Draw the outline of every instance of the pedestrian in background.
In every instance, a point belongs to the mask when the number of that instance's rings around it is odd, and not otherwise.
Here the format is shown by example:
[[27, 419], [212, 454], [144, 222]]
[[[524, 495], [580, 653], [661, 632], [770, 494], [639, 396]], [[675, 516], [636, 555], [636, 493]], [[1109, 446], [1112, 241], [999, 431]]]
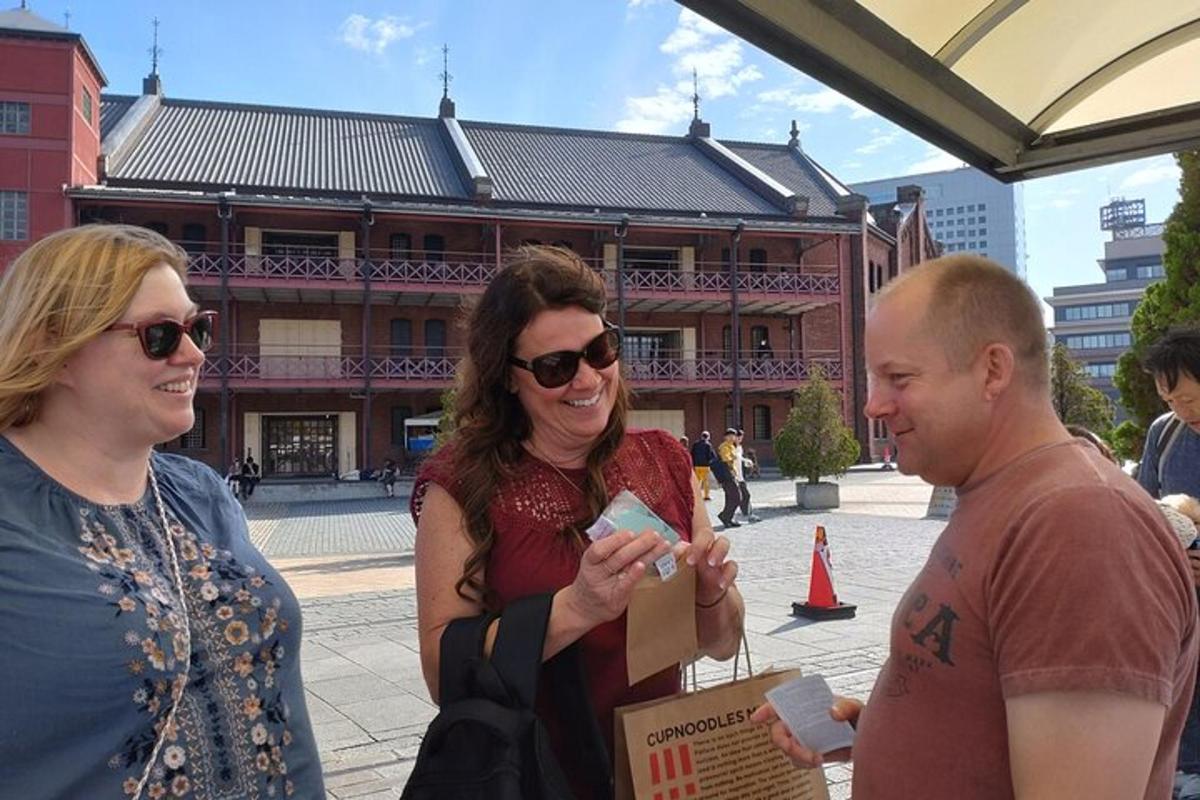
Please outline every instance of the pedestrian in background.
[[[1200, 327], [1191, 325], [1172, 328], [1144, 354], [1143, 367], [1153, 376], [1158, 393], [1170, 410], [1153, 422], [1149, 429], [1137, 474], [1138, 481], [1155, 499], [1170, 495], [1184, 495], [1200, 499]], [[1200, 798], [1200, 692], [1193, 694], [1192, 706], [1181, 738], [1176, 786], [1177, 796], [1181, 800]], [[1196, 587], [1200, 587], [1200, 550], [1187, 550]]]
[[710, 501], [710, 472], [713, 461], [717, 459], [717, 455], [711, 443], [709, 431], [702, 431], [699, 440], [691, 447], [691, 454], [693, 469], [701, 488], [704, 502]]
[[741, 501], [741, 492], [732, 466], [736, 445], [737, 428], [726, 428], [722, 442], [717, 449], [717, 456], [711, 464], [712, 474], [721, 486], [724, 494], [724, 507], [717, 517], [726, 528], [741, 527], [740, 523], [733, 518]]
[[739, 494], [739, 507], [745, 521], [752, 523], [761, 521], [760, 517], [751, 512], [751, 494], [746, 479], [746, 469], [756, 467], [755, 462], [747, 457], [743, 446], [744, 436], [744, 430], [738, 429], [735, 437], [732, 463], [735, 480], [738, 486]]

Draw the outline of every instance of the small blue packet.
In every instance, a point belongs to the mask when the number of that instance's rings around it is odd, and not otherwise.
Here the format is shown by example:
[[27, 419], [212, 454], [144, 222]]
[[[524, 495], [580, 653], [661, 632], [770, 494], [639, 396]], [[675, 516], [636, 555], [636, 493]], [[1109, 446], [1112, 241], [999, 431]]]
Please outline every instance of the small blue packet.
[[[648, 507], [634, 494], [626, 489], [616, 495], [601, 515], [585, 532], [594, 543], [618, 530], [628, 529], [638, 534], [646, 530], [654, 530], [673, 545], [681, 541], [678, 533]], [[676, 561], [673, 553], [669, 552], [655, 561], [654, 568], [664, 581], [676, 573]]]

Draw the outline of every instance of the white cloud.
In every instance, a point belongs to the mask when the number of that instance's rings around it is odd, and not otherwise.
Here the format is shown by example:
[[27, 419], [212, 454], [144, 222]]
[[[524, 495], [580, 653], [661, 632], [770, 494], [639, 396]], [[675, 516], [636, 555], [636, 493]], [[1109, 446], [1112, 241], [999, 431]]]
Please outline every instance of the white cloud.
[[677, 129], [692, 116], [692, 105], [691, 100], [674, 89], [660, 86], [656, 95], [626, 98], [626, 117], [616, 123], [617, 130], [627, 132], [659, 134]]
[[401, 39], [409, 38], [415, 34], [417, 27], [410, 25], [393, 16], [387, 16], [374, 20], [360, 14], [351, 14], [339, 25], [339, 40], [351, 48], [380, 55], [394, 42]]
[[855, 149], [856, 154], [867, 155], [876, 153], [893, 143], [900, 137], [900, 131], [896, 130], [886, 133], [881, 133], [876, 128], [873, 138], [866, 144]]
[[760, 102], [771, 104], [782, 104], [796, 111], [807, 113], [828, 114], [840, 109], [849, 110], [852, 119], [871, 117], [874, 113], [832, 89], [827, 88], [812, 92], [804, 92], [793, 88], [779, 88], [759, 93], [758, 98]]
[[904, 170], [904, 174], [911, 174], [933, 172], [955, 169], [965, 166], [964, 162], [957, 157], [946, 153], [935, 146], [929, 146], [923, 159], [910, 165]]
[[1179, 166], [1172, 160], [1162, 163], [1156, 163], [1138, 170], [1126, 177], [1120, 184], [1122, 191], [1168, 181], [1178, 183], [1181, 172]]
[[1048, 195], [1027, 206], [1027, 211], [1064, 210], [1074, 206], [1078, 199], [1083, 193], [1083, 189], [1076, 187], [1071, 187]]
[[[616, 123], [619, 130], [635, 132], [660, 133], [679, 129], [693, 114], [692, 95], [698, 89], [702, 101], [735, 95], [743, 85], [762, 79], [763, 75], [757, 66], [745, 63], [741, 43], [718, 26], [688, 9], [681, 9], [676, 27], [660, 45], [660, 51], [674, 58], [670, 68], [676, 80], [672, 86], [660, 85], [653, 95], [633, 96], [625, 99], [625, 117]], [[648, 0], [631, 1], [631, 8]]]

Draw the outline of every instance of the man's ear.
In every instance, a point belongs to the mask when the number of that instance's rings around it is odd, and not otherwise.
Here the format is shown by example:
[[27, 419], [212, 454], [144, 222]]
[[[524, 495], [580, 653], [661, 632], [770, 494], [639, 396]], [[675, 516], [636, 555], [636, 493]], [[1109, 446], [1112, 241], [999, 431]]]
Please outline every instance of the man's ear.
[[1002, 342], [993, 342], [986, 346], [981, 355], [981, 365], [984, 372], [984, 394], [987, 400], [993, 400], [1005, 392], [1015, 379], [1016, 359], [1011, 346]]

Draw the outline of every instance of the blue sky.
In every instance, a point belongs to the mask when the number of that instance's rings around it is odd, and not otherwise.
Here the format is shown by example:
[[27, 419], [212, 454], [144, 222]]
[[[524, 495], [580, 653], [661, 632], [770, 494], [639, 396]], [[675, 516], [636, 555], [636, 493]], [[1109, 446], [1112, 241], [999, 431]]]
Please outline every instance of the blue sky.
[[[166, 96], [434, 117], [441, 94], [441, 46], [450, 46], [451, 93], [461, 119], [673, 134], [684, 134], [691, 116], [692, 68], [698, 69], [702, 115], [718, 139], [786, 142], [791, 119], [798, 120], [804, 149], [846, 183], [958, 166], [959, 161], [668, 0], [385, 0], [340, 2], [253, 0], [189, 3], [147, 0], [31, 0], [34, 12], [61, 25], [69, 8], [71, 29], [83, 33], [110, 81], [107, 92], [136, 94], [149, 67], [153, 17], [160, 18], [160, 70]], [[1107, 236], [1098, 229], [1098, 208], [1112, 197], [1145, 198], [1150, 221], [1164, 220], [1178, 199], [1178, 170], [1172, 157], [1162, 156], [1025, 182], [1028, 281], [1044, 297], [1057, 285], [1103, 281], [1096, 264]]]

